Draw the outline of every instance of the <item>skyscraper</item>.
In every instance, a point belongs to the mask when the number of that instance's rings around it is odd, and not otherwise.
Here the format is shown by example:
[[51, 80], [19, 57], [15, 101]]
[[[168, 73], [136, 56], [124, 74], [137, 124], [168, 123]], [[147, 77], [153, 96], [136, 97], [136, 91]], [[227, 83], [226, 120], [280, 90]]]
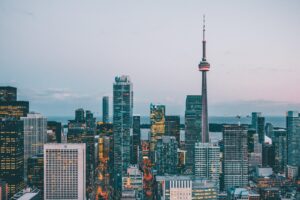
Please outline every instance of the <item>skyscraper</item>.
[[88, 110], [85, 113], [84, 109], [80, 108], [75, 111], [75, 120], [69, 120], [68, 127], [68, 132], [67, 137], [68, 143], [85, 143], [86, 145], [86, 151], [85, 149], [86, 155], [85, 157], [86, 161], [86, 184], [87, 194], [91, 194], [92, 189], [93, 191], [94, 177], [94, 173], [96, 165], [95, 158], [95, 146], [94, 142], [95, 138], [94, 138], [96, 130], [95, 119], [92, 112]]
[[158, 137], [155, 152], [155, 161], [157, 172], [158, 175], [171, 174], [177, 174], [178, 154], [177, 155], [178, 144], [176, 138], [173, 136], [163, 136], [159, 138]]
[[130, 130], [132, 126], [133, 101], [133, 96], [132, 83], [129, 76], [121, 76], [115, 78], [115, 82], [113, 85], [113, 126], [114, 148], [114, 184], [115, 194], [120, 197], [122, 190], [122, 177], [127, 174], [127, 169], [130, 163], [130, 152], [131, 154], [130, 145]]
[[200, 142], [195, 144], [195, 168], [194, 166], [195, 173], [194, 171], [195, 176], [199, 176], [199, 177], [214, 181], [217, 185], [219, 185], [220, 167], [220, 148], [218, 145], [211, 143], [200, 143]]
[[233, 187], [246, 187], [248, 184], [248, 159], [247, 136], [247, 131], [246, 127], [235, 125], [225, 125], [223, 131], [224, 153], [223, 165], [224, 175], [224, 183], [225, 191]]
[[28, 158], [35, 155], [42, 153], [43, 153], [43, 146], [47, 141], [47, 118], [38, 113], [30, 113], [25, 117], [21, 117], [24, 123], [24, 172], [25, 182], [27, 179], [27, 166]]
[[17, 101], [17, 88], [9, 86], [0, 86], [0, 101], [2, 102], [6, 102]]
[[0, 179], [5, 180], [8, 185], [8, 193], [10, 199], [13, 195], [24, 187], [24, 153], [23, 122], [19, 120], [12, 120], [8, 119], [6, 120], [0, 120], [0, 164]]
[[29, 102], [25, 101], [17, 101], [17, 89], [13, 87], [7, 86], [5, 87], [0, 87], [0, 118], [14, 118], [19, 119], [20, 117], [24, 117], [29, 111]]
[[169, 136], [173, 136], [176, 137], [177, 143], [180, 144], [180, 116], [172, 115], [167, 115], [165, 118], [165, 134]]
[[108, 123], [109, 121], [109, 98], [108, 96], [104, 96], [102, 99], [102, 120], [104, 123]]
[[79, 122], [83, 122], [85, 119], [85, 114], [84, 116], [85, 113], [83, 108], [78, 108], [80, 109], [75, 110], [75, 121]]
[[186, 168], [185, 173], [191, 175], [193, 174], [194, 160], [194, 147], [196, 142], [200, 142], [201, 140], [201, 120], [202, 106], [201, 104], [202, 100], [200, 95], [188, 95], [186, 98], [185, 119], [185, 138], [186, 160]]
[[265, 141], [265, 117], [261, 116], [260, 115], [257, 119], [257, 132], [259, 137], [259, 141], [262, 145]]
[[284, 129], [276, 129], [273, 131], [272, 144], [274, 145], [275, 151], [275, 162], [274, 171], [277, 172], [283, 172], [285, 167], [287, 163], [287, 131]]
[[265, 167], [269, 167], [274, 168], [275, 162], [275, 150], [274, 145], [266, 143], [265, 142], [262, 146], [262, 166]]
[[141, 138], [140, 119], [140, 116], [138, 115], [134, 115], [133, 118], [133, 125], [132, 146], [132, 153], [131, 158], [132, 156], [131, 163], [133, 164], [137, 164], [138, 162], [138, 153], [141, 149], [141, 142], [140, 138]]
[[165, 105], [157, 105], [151, 104], [150, 107], [150, 130], [151, 134], [150, 149], [150, 157], [153, 164], [155, 159], [154, 156], [156, 145], [157, 139], [161, 138], [161, 136], [165, 135], [165, 111], [166, 113]]
[[288, 165], [300, 167], [300, 150], [299, 146], [300, 142], [300, 116], [298, 112], [294, 111], [288, 111], [287, 114], [286, 118], [287, 134], [287, 157], [288, 155], [287, 163]]
[[205, 30], [205, 17], [204, 15], [203, 34], [203, 39], [202, 44], [203, 52], [202, 59], [199, 65], [198, 64], [199, 69], [202, 73], [202, 129], [201, 133], [202, 133], [201, 137], [201, 141], [204, 143], [210, 142], [209, 141], [209, 133], [208, 118], [208, 114], [207, 95], [207, 85], [206, 74], [209, 70], [210, 68], [210, 64], [207, 62], [206, 57], [206, 49]]
[[85, 158], [85, 144], [59, 144], [54, 143], [50, 144], [45, 144], [44, 147], [44, 200], [53, 199], [57, 199], [82, 200], [86, 199], [85, 178], [85, 165], [86, 167]]

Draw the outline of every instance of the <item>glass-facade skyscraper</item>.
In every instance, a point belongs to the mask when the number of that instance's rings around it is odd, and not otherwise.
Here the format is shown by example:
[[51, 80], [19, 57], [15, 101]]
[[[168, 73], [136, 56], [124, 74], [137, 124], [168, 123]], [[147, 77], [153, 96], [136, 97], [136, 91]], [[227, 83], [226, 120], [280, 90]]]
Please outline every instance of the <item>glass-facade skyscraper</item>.
[[294, 111], [288, 111], [287, 114], [286, 118], [287, 136], [287, 163], [288, 165], [300, 167], [300, 150], [299, 146], [300, 142], [300, 116], [298, 112]]
[[194, 147], [196, 142], [200, 142], [201, 140], [201, 123], [202, 103], [201, 96], [199, 95], [188, 95], [186, 98], [185, 120], [185, 138], [186, 160], [186, 174], [193, 174], [194, 170]]
[[23, 120], [24, 124], [24, 176], [26, 181], [27, 179], [27, 168], [28, 158], [29, 158], [38, 154], [43, 153], [43, 146], [47, 141], [47, 118], [38, 113], [30, 113], [25, 117], [20, 118]]
[[126, 175], [128, 166], [130, 165], [131, 152], [130, 145], [130, 132], [132, 127], [133, 105], [133, 86], [129, 76], [125, 76], [115, 77], [115, 82], [113, 85], [113, 129], [114, 151], [114, 190], [117, 197], [121, 195], [122, 189], [122, 177]]
[[158, 175], [171, 174], [177, 174], [178, 156], [177, 150], [178, 148], [178, 144], [176, 138], [173, 136], [163, 136], [158, 139], [157, 140], [155, 154], [155, 161], [157, 173]]
[[247, 128], [242, 126], [234, 125], [225, 125], [223, 128], [224, 155], [223, 161], [224, 183], [225, 191], [233, 187], [246, 187], [248, 184], [248, 158], [247, 135]]
[[140, 152], [141, 148], [141, 139], [140, 141], [141, 135], [140, 120], [141, 120], [139, 115], [134, 115], [133, 118], [133, 126], [132, 130], [133, 130], [132, 138], [132, 142], [131, 149], [132, 147], [131, 163], [133, 164], [137, 164], [138, 162], [138, 153]]
[[102, 119], [103, 123], [108, 123], [109, 121], [109, 98], [108, 96], [104, 96], [102, 99]]

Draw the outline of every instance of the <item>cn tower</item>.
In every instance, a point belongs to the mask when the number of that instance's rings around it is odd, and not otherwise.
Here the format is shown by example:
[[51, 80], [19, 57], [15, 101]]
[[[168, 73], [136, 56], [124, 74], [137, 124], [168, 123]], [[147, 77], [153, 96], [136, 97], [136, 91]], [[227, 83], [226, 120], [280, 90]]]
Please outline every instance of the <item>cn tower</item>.
[[209, 141], [209, 135], [208, 116], [207, 96], [207, 84], [206, 75], [210, 68], [210, 64], [207, 62], [206, 57], [206, 49], [205, 30], [205, 16], [203, 16], [203, 34], [202, 49], [203, 53], [202, 55], [202, 59], [199, 65], [198, 64], [199, 69], [202, 73], [202, 127], [201, 132], [202, 130], [201, 142], [204, 143], [208, 143]]

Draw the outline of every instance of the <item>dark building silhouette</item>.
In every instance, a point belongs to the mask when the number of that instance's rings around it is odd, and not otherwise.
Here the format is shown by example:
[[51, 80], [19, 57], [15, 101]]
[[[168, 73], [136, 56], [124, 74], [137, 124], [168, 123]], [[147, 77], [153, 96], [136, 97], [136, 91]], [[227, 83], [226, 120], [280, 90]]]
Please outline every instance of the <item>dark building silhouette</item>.
[[84, 122], [85, 118], [84, 109], [80, 108], [76, 110], [75, 111], [75, 121], [80, 122]]
[[180, 116], [167, 115], [165, 118], [165, 135], [169, 136], [173, 136], [175, 137], [178, 144], [180, 144]]
[[285, 129], [278, 129], [273, 131], [272, 144], [273, 146], [274, 144], [275, 158], [275, 162], [274, 171], [277, 172], [284, 172], [284, 167], [286, 166], [287, 162], [287, 133]]
[[275, 162], [275, 149], [273, 145], [271, 144], [264, 143], [262, 147], [262, 163], [263, 167], [269, 167], [274, 168]]
[[29, 102], [27, 101], [17, 101], [17, 89], [13, 87], [8, 86], [6, 87], [0, 87], [0, 118], [11, 118], [20, 119], [20, 117], [24, 117], [28, 114], [29, 110]]
[[6, 102], [17, 101], [17, 88], [9, 86], [0, 86], [0, 102]]
[[134, 115], [133, 118], [133, 125], [132, 132], [133, 130], [132, 141], [132, 147], [131, 160], [131, 164], [137, 164], [138, 162], [138, 154], [141, 149], [141, 141], [140, 139], [141, 137], [140, 120], [140, 116], [136, 115]]
[[24, 185], [24, 146], [23, 125], [23, 121], [17, 120], [0, 120], [0, 164], [0, 178], [6, 181], [8, 185], [9, 198], [22, 189], [23, 189]]
[[30, 187], [35, 187], [39, 189], [41, 193], [41, 196], [43, 196], [44, 186], [44, 159], [43, 154], [39, 154], [28, 158], [27, 176], [27, 182]]
[[108, 96], [104, 96], [102, 99], [102, 120], [104, 123], [108, 123], [109, 121], [109, 98]]
[[264, 143], [265, 139], [265, 117], [259, 116], [257, 119], [257, 132], [259, 136], [259, 141], [262, 145]]

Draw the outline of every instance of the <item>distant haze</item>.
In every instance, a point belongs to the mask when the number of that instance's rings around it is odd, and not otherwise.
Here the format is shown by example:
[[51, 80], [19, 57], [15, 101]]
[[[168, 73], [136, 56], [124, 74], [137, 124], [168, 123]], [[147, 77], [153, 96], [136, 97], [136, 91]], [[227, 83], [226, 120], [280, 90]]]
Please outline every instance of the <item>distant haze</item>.
[[30, 100], [30, 109], [48, 116], [56, 116], [73, 115], [75, 109], [79, 107], [89, 109], [99, 116], [102, 112], [101, 100], [103, 95], [110, 95], [110, 105], [112, 106], [112, 86], [115, 76], [125, 74], [130, 76], [133, 83], [134, 95], [134, 113], [148, 116], [150, 103], [166, 104], [167, 114], [184, 114], [186, 94], [201, 94], [201, 74], [196, 67], [201, 59], [202, 15], [206, 15], [207, 58], [211, 65], [211, 70], [208, 74], [208, 86], [209, 116], [247, 115], [252, 111], [261, 111], [266, 115], [283, 115], [288, 110], [300, 110], [300, 91], [299, 87], [300, 73], [300, 2], [296, 0], [237, 1], [201, 1], [197, 0], [185, 1], [174, 0], [166, 1], [142, 1], [138, 0], [120, 1], [29, 1], [1, 0], [0, 5], [0, 85], [12, 85], [18, 88], [18, 99]]

